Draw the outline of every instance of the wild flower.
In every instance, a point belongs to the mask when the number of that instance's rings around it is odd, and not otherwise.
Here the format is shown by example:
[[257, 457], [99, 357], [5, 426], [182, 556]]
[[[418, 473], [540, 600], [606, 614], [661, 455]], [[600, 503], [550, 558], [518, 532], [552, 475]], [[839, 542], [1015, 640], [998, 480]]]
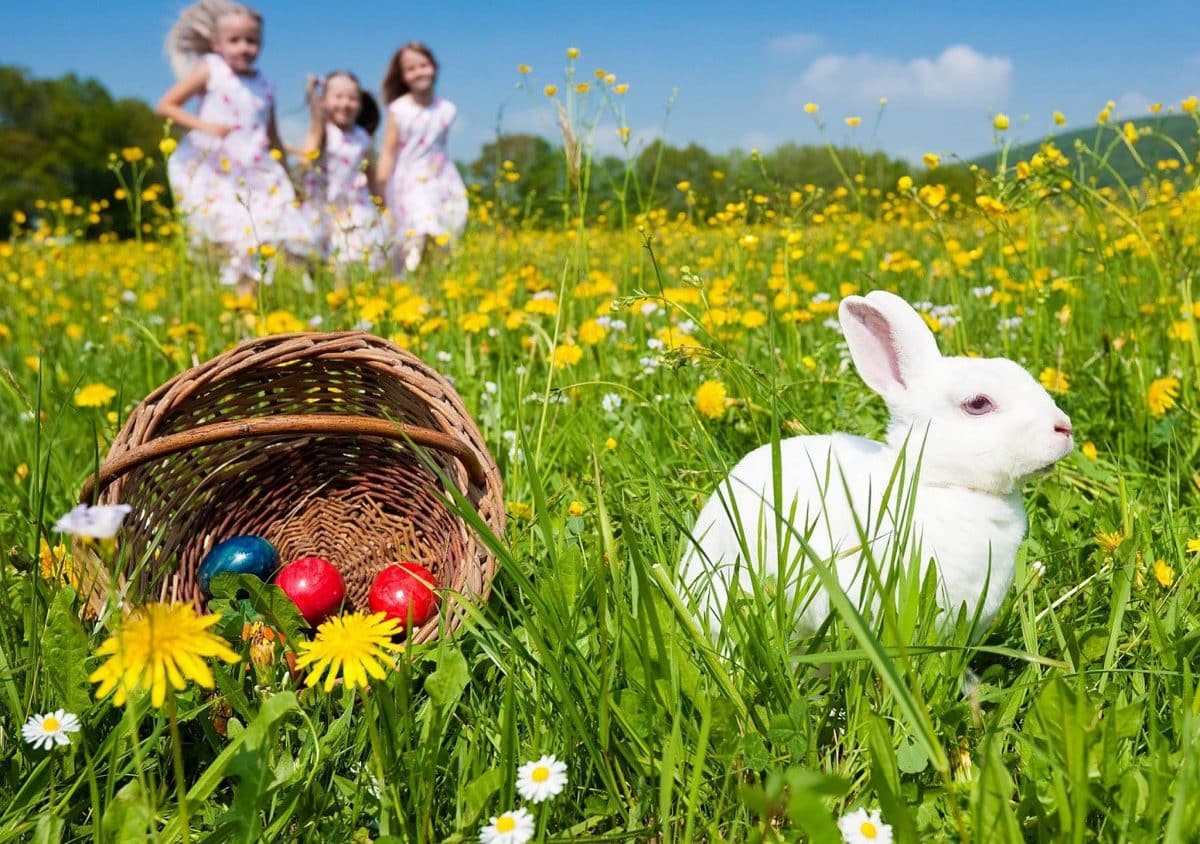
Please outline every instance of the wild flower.
[[70, 743], [69, 734], [80, 731], [80, 724], [77, 716], [62, 709], [53, 712], [31, 716], [22, 728], [22, 735], [25, 741], [34, 747], [49, 750], [56, 746], [64, 746]]
[[567, 768], [565, 763], [559, 760], [553, 755], [544, 755], [538, 759], [522, 764], [517, 770], [517, 790], [524, 799], [537, 804], [560, 794], [567, 784]]
[[309, 669], [305, 684], [312, 687], [325, 677], [324, 690], [331, 691], [340, 676], [350, 688], [368, 686], [368, 677], [381, 680], [387, 676], [383, 666], [390, 662], [389, 652], [401, 652], [404, 646], [393, 641], [392, 637], [404, 631], [398, 621], [381, 612], [376, 614], [349, 613], [329, 619], [319, 626], [312, 641], [299, 643], [297, 667]]
[[205, 660], [214, 657], [233, 664], [240, 659], [222, 638], [208, 631], [221, 619], [219, 614], [198, 615], [190, 603], [153, 603], [141, 607], [121, 622], [117, 630], [95, 652], [98, 657], [109, 657], [88, 679], [99, 684], [95, 696], [101, 700], [113, 693], [113, 705], [123, 705], [132, 691], [150, 691], [152, 707], [161, 707], [165, 701], [168, 684], [176, 691], [184, 690], [188, 679], [205, 688], [214, 688], [214, 677]]

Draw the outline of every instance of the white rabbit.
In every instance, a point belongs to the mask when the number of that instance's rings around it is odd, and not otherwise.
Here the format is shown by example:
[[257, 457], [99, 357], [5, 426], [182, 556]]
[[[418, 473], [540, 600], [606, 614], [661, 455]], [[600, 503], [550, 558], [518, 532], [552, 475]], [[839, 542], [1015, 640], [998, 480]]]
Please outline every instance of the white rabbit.
[[[814, 583], [814, 592], [797, 603], [796, 632], [813, 632], [830, 613], [829, 597], [810, 568], [813, 557], [831, 568], [849, 599], [861, 608], [866, 575], [864, 536], [884, 579], [890, 560], [902, 560], [934, 561], [939, 579], [938, 603], [951, 624], [964, 604], [970, 619], [978, 612], [979, 633], [992, 623], [1012, 582], [1016, 555], [1028, 525], [1019, 490], [1022, 483], [1071, 453], [1074, 446], [1070, 420], [1034, 378], [1015, 362], [1001, 358], [942, 357], [930, 330], [906, 301], [883, 290], [865, 295], [846, 297], [839, 305], [839, 320], [856, 368], [867, 385], [884, 398], [891, 416], [885, 443], [845, 434], [794, 437], [780, 441], [780, 496], [775, 492], [770, 444], [761, 446], [742, 459], [714, 492], [699, 515], [679, 569], [684, 585], [697, 599], [715, 636], [735, 577], [745, 593], [752, 589], [751, 569], [760, 584], [770, 583], [794, 597], [800, 582]], [[884, 491], [900, 465], [905, 476], [885, 499]], [[783, 529], [778, 530], [775, 504], [781, 502]]]

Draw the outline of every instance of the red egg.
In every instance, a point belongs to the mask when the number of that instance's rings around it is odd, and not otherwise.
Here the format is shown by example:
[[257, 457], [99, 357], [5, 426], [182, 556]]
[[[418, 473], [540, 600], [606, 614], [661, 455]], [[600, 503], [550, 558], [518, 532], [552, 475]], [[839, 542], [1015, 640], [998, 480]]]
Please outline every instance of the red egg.
[[282, 567], [274, 581], [295, 604], [309, 625], [315, 627], [322, 621], [339, 610], [345, 598], [346, 590], [344, 580], [335, 566], [323, 558], [314, 556], [300, 558]]
[[369, 605], [372, 612], [382, 612], [404, 624], [409, 623], [410, 615], [412, 627], [416, 627], [425, 623], [436, 614], [440, 598], [432, 589], [437, 585], [433, 575], [427, 568], [412, 562], [403, 562], [384, 568], [374, 579], [369, 594]]

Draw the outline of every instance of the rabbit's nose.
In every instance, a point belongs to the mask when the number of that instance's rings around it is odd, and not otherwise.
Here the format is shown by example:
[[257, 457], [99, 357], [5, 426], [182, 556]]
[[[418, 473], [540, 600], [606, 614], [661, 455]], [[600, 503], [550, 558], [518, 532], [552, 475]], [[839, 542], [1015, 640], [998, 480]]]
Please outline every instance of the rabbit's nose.
[[1072, 435], [1073, 429], [1070, 420], [1064, 417], [1054, 425], [1054, 431], [1069, 437]]

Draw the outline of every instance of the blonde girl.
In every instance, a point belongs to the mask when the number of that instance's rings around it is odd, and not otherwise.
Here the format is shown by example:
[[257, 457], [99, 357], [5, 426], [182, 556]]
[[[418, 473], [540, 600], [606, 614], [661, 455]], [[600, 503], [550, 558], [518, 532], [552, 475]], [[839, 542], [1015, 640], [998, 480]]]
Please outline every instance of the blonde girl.
[[[263, 16], [246, 6], [224, 0], [202, 0], [187, 7], [167, 36], [165, 47], [179, 80], [161, 96], [156, 112], [190, 131], [169, 160], [168, 173], [176, 204], [185, 216], [193, 241], [213, 244], [223, 253], [222, 283], [236, 285], [242, 293], [251, 292], [262, 277], [263, 259], [282, 249], [301, 256], [312, 248], [313, 234], [300, 212], [282, 155], [276, 123], [274, 87], [254, 66], [263, 42]], [[201, 99], [195, 115], [183, 107], [197, 95]]]

